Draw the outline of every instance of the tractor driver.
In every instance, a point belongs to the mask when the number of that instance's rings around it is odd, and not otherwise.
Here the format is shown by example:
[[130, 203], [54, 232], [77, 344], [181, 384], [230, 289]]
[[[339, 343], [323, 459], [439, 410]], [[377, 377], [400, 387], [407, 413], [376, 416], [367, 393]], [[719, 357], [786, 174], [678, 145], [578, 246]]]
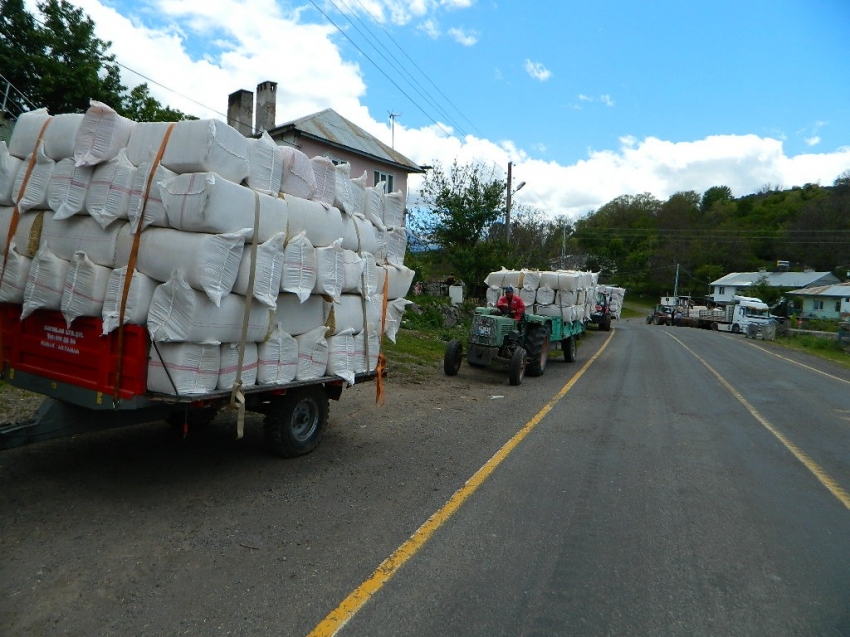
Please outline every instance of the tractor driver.
[[519, 320], [523, 318], [526, 309], [523, 300], [518, 296], [514, 296], [514, 290], [512, 286], [508, 286], [504, 289], [505, 293], [498, 301], [496, 307], [503, 315], [509, 315], [511, 319]]

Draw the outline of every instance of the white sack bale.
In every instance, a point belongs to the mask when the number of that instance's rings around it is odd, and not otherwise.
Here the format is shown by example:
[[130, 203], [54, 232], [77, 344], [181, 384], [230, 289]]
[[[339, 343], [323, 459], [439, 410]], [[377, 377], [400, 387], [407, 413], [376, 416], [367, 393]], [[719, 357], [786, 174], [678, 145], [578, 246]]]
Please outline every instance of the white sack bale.
[[[364, 294], [364, 289], [368, 289], [368, 282], [364, 279], [367, 273], [366, 264], [366, 259], [355, 252], [351, 250], [343, 250], [343, 281], [342, 292]], [[366, 292], [366, 297], [374, 291], [374, 266], [370, 271], [373, 277], [372, 286], [372, 292]]]
[[521, 287], [531, 291], [536, 291], [540, 284], [541, 272], [538, 270], [522, 269]]
[[381, 327], [381, 303], [382, 297], [378, 295], [368, 298], [353, 294], [342, 294], [338, 302], [330, 302], [330, 311], [326, 320], [325, 324], [329, 329], [328, 335], [336, 335], [351, 329], [356, 334], [365, 329], [372, 331], [379, 331]]
[[365, 169], [363, 174], [358, 177], [351, 178], [351, 199], [352, 209], [347, 211], [351, 215], [365, 215], [365, 204], [366, 194], [365, 190], [368, 179], [368, 174]]
[[297, 197], [287, 196], [283, 199], [288, 205], [289, 235], [293, 236], [303, 231], [314, 247], [323, 247], [331, 245], [335, 240], [343, 236], [343, 215], [335, 208], [328, 208], [319, 202], [311, 201]]
[[341, 245], [343, 240], [339, 238], [329, 246], [316, 248], [316, 282], [313, 288], [313, 294], [327, 295], [336, 302], [338, 300], [345, 282], [344, 251]]
[[87, 194], [93, 175], [94, 169], [90, 166], [83, 166], [77, 167], [72, 159], [66, 158], [57, 162], [51, 175], [48, 185], [47, 195], [49, 208], [54, 211], [54, 219], [65, 219], [74, 215], [87, 213], [85, 206]]
[[85, 114], [78, 130], [74, 145], [73, 156], [76, 166], [93, 166], [114, 159], [127, 144], [134, 126], [134, 121], [120, 115], [107, 105], [95, 100], [91, 100], [90, 105]]
[[[18, 225], [12, 240], [19, 254], [29, 258], [33, 258], [38, 251], [42, 225], [45, 214], [51, 215], [50, 211], [32, 211], [19, 215]], [[14, 207], [0, 207], [0, 245], [5, 246], [14, 213]]]
[[355, 357], [355, 372], [359, 374], [376, 370], [381, 347], [380, 336], [377, 332], [372, 332], [364, 331], [354, 337], [357, 350]]
[[[124, 324], [146, 325], [153, 294], [160, 283], [154, 279], [134, 269], [131, 278], [126, 300], [124, 304]], [[104, 335], [108, 334], [119, 326], [121, 307], [127, 272], [127, 265], [112, 271], [108, 279], [102, 312], [103, 330]]]
[[365, 218], [381, 231], [384, 231], [386, 228], [383, 222], [384, 210], [384, 201], [386, 182], [382, 181], [374, 186], [365, 187], [364, 212]]
[[22, 160], [12, 155], [9, 151], [5, 141], [0, 141], [0, 206], [10, 206], [14, 204], [12, 197], [16, 178], [20, 169], [23, 164]]
[[404, 313], [408, 305], [413, 302], [402, 298], [389, 301], [387, 305], [387, 311], [384, 332], [391, 342], [395, 343], [397, 334], [402, 322]]
[[283, 151], [274, 141], [265, 130], [259, 139], [248, 138], [249, 173], [246, 182], [250, 189], [275, 196], [281, 191]]
[[309, 296], [302, 302], [297, 295], [290, 293], [281, 293], [277, 300], [274, 321], [287, 333], [293, 336], [298, 336], [314, 329], [318, 326], [324, 325], [328, 317], [331, 305], [320, 296], [316, 295]]
[[320, 326], [310, 331], [295, 337], [298, 345], [298, 362], [296, 374], [296, 380], [306, 380], [324, 377], [327, 369], [329, 350], [325, 335], [328, 328]]
[[17, 205], [20, 212], [25, 212], [29, 210], [42, 210], [49, 209], [47, 198], [47, 192], [51, 176], [55, 167], [55, 162], [45, 154], [43, 144], [40, 144], [34, 156], [30, 155], [24, 160], [23, 164], [16, 177], [12, 193], [13, 202]]
[[115, 157], [101, 163], [94, 167], [94, 171], [86, 194], [85, 207], [88, 213], [104, 228], [119, 219], [129, 219], [130, 198], [137, 168], [128, 160], [125, 149], [121, 149]]
[[26, 318], [37, 309], [60, 310], [66, 275], [71, 263], [54, 255], [48, 247], [43, 246], [32, 261], [25, 287], [22, 306], [21, 319]]
[[485, 295], [486, 299], [486, 307], [495, 307], [499, 299], [502, 295], [501, 288], [493, 286], [487, 288]]
[[545, 285], [537, 289], [535, 299], [536, 304], [547, 305], [555, 303], [556, 291]]
[[64, 159], [74, 159], [74, 147], [77, 135], [84, 117], [84, 114], [66, 113], [54, 115], [44, 133], [43, 140], [46, 155], [57, 162]]
[[503, 268], [498, 271], [489, 273], [485, 279], [485, 284], [489, 287], [503, 288], [510, 286], [517, 288], [522, 287], [521, 283], [522, 277], [522, 272], [518, 270], [508, 270]]
[[140, 239], [136, 267], [141, 272], [159, 281], [168, 281], [173, 270], [180, 270], [183, 280], [195, 289], [204, 292], [212, 303], [218, 306], [223, 297], [231, 293], [239, 271], [239, 267], [244, 250], [244, 232], [217, 234], [186, 232], [169, 228], [150, 228], [143, 232]]
[[80, 316], [101, 317], [108, 283], [112, 269], [104, 266], [97, 265], [89, 259], [84, 251], [77, 251], [70, 263], [66, 277], [61, 302], [60, 309], [69, 328], [75, 318]]
[[178, 175], [159, 163], [153, 171], [153, 176], [150, 175], [154, 164], [150, 161], [144, 161], [136, 167], [133, 176], [129, 199], [127, 216], [131, 223], [133, 228], [145, 228], [149, 226], [168, 227], [169, 223], [167, 213], [162, 198], [162, 189], [164, 184]]
[[571, 306], [576, 305], [577, 299], [577, 295], [576, 290], [565, 289], [557, 290], [555, 304], [562, 306]]
[[281, 184], [281, 193], [307, 200], [311, 199], [316, 193], [316, 182], [312, 164], [306, 154], [295, 148], [288, 146], [280, 146], [283, 157]]
[[287, 232], [287, 202], [277, 197], [255, 192], [248, 188], [226, 180], [213, 172], [179, 174], [161, 183], [160, 196], [166, 212], [169, 226], [179, 230], [216, 234], [235, 232], [244, 228], [253, 229], [245, 237], [246, 241], [251, 241], [257, 214], [256, 206], [259, 199], [259, 225], [258, 242], [265, 242], [278, 233]]
[[583, 314], [582, 309], [575, 306], [569, 306], [547, 305], [536, 308], [535, 313], [544, 316], [548, 316], [559, 317], [563, 320], [569, 322], [574, 320], [573, 317], [576, 313], [576, 310]]
[[327, 337], [328, 353], [328, 358], [326, 374], [337, 376], [345, 380], [349, 385], [353, 385], [355, 381], [355, 373], [357, 349], [353, 330], [349, 329], [338, 334]]
[[[239, 362], [239, 354], [241, 346], [239, 343], [224, 343], [220, 346], [221, 352], [219, 373], [216, 388], [220, 390], [231, 390], [236, 382], [237, 373], [240, 369]], [[241, 382], [243, 386], [247, 386], [256, 384], [258, 369], [258, 351], [257, 344], [253, 342], [246, 342], [244, 346], [243, 362], [241, 368]]]
[[248, 144], [247, 139], [234, 128], [222, 121], [214, 119], [180, 121], [175, 124], [162, 157], [162, 165], [177, 173], [215, 172], [223, 178], [239, 184], [249, 175]]
[[24, 294], [32, 262], [31, 258], [21, 255], [18, 251], [14, 240], [10, 245], [5, 266], [0, 270], [3, 274], [0, 290], [0, 303], [23, 304]]
[[151, 164], [161, 148], [165, 135], [171, 124], [167, 122], [139, 122], [132, 128], [126, 150], [128, 158], [136, 167], [144, 163]]
[[296, 294], [301, 301], [306, 300], [310, 295], [315, 285], [317, 276], [317, 267], [316, 250], [308, 238], [305, 231], [301, 231], [286, 242], [284, 249], [284, 257], [280, 287], [281, 291]]
[[20, 114], [15, 124], [8, 146], [10, 154], [20, 159], [24, 159], [34, 152], [45, 124], [53, 119], [45, 107]]
[[209, 343], [159, 343], [156, 349], [151, 350], [151, 357], [148, 364], [147, 389], [152, 392], [173, 395], [198, 395], [207, 394], [215, 390], [218, 380], [220, 365], [220, 344]]
[[350, 165], [347, 161], [334, 166], [334, 177], [335, 181], [333, 206], [338, 208], [342, 213], [353, 214], [356, 212], [362, 212], [362, 206], [360, 210], [355, 210], [355, 202], [353, 198], [352, 189], [353, 188], [350, 176]]
[[576, 271], [566, 270], [541, 272], [540, 285], [549, 287], [554, 290], [569, 290], [573, 292], [579, 287], [580, 273]]
[[256, 247], [256, 259], [254, 259], [252, 245], [246, 243], [238, 269], [238, 273], [232, 291], [243, 296], [248, 296], [252, 266], [254, 271], [254, 280], [251, 295], [260, 302], [275, 309], [277, 298], [280, 292], [284, 260], [284, 245], [285, 233], [281, 232]]
[[378, 265], [376, 269], [376, 283], [377, 289], [380, 293], [384, 289], [385, 279], [388, 279], [387, 290], [387, 299], [391, 300], [405, 297], [409, 291], [415, 272], [409, 268], [392, 264]]
[[316, 183], [316, 191], [312, 198], [314, 201], [318, 201], [332, 207], [336, 199], [336, 172], [334, 164], [329, 158], [321, 156], [316, 156], [310, 159]]
[[376, 255], [385, 251], [385, 243], [380, 242], [382, 233], [377, 230], [375, 226], [362, 215], [356, 214], [352, 215], [341, 215], [342, 231], [340, 235], [343, 239], [342, 248], [361, 253], [368, 253]]
[[387, 193], [384, 198], [383, 225], [389, 228], [399, 228], [405, 226], [405, 202], [403, 192], [400, 190], [392, 193]]
[[[238, 342], [242, 340], [245, 297], [233, 293], [223, 297], [219, 306], [214, 305], [205, 294], [191, 288], [177, 270], [173, 277], [157, 287], [152, 298], [147, 323], [147, 327], [152, 340], [170, 342], [178, 341], [195, 342], [214, 340], [220, 342]], [[272, 326], [271, 319], [273, 312], [258, 302], [252, 300], [246, 331], [246, 341], [261, 342], [267, 338]]]
[[257, 384], [282, 384], [290, 382], [295, 379], [298, 363], [298, 344], [294, 337], [283, 330], [280, 325], [276, 325], [268, 340], [258, 345]]
[[85, 251], [88, 257], [96, 264], [112, 268], [118, 267], [127, 263], [129, 253], [132, 246], [132, 239], [127, 222], [117, 222], [104, 229], [91, 216], [74, 216], [67, 219], [57, 219], [47, 215], [43, 222], [40, 241], [41, 246], [48, 245], [55, 255], [69, 262], [77, 251]]
[[386, 261], [395, 265], [403, 265], [407, 247], [407, 230], [403, 227], [396, 227], [394, 228], [388, 228], [385, 234], [387, 248], [386, 253]]

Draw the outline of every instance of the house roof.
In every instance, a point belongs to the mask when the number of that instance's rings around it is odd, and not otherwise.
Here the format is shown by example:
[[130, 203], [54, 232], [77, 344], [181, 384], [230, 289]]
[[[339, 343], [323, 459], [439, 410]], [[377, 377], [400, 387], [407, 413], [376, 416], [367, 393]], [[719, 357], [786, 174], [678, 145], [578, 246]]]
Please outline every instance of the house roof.
[[811, 297], [850, 297], [850, 282], [833, 285], [824, 285], [799, 289], [788, 292], [789, 295], [795, 295]]
[[365, 130], [328, 108], [324, 110], [278, 126], [269, 132], [272, 138], [292, 131], [369, 157], [396, 166], [409, 173], [421, 173], [426, 172], [420, 166], [397, 151], [383, 143]]
[[731, 273], [712, 282], [711, 286], [723, 286], [744, 287], [754, 285], [760, 278], [764, 277], [770, 287], [782, 287], [803, 288], [818, 284], [822, 285], [837, 284], [841, 281], [830, 272], [795, 272], [785, 271], [777, 272], [759, 271], [757, 272]]

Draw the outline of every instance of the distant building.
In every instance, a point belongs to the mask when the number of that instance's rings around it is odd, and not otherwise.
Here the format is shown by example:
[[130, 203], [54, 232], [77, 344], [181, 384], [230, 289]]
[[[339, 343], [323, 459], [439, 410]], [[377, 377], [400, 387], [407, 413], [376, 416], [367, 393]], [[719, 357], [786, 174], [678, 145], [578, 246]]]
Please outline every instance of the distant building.
[[735, 295], [748, 295], [748, 290], [763, 278], [770, 287], [786, 289], [807, 288], [813, 286], [839, 284], [840, 280], [830, 272], [818, 272], [810, 271], [798, 272], [761, 270], [756, 272], [730, 273], [721, 278], [711, 282], [712, 292], [711, 299], [716, 303], [721, 304], [730, 302]]
[[373, 186], [382, 181], [387, 183], [386, 192], [402, 191], [406, 201], [408, 176], [417, 173], [424, 173], [425, 169], [331, 109], [327, 109], [280, 125], [275, 125], [276, 109], [276, 82], [263, 82], [257, 86], [256, 113], [254, 112], [253, 95], [250, 91], [240, 90], [230, 95], [228, 105], [228, 123], [247, 136], [257, 136], [265, 130], [278, 145], [293, 145], [309, 157], [325, 156], [337, 164], [347, 162], [351, 167], [350, 173], [352, 178], [362, 176], [365, 170], [367, 177], [366, 186]]
[[845, 320], [850, 319], [850, 283], [840, 283], [840, 284], [809, 287], [792, 290], [785, 294], [798, 297], [802, 300], [802, 310], [800, 316], [810, 318], [837, 319]]

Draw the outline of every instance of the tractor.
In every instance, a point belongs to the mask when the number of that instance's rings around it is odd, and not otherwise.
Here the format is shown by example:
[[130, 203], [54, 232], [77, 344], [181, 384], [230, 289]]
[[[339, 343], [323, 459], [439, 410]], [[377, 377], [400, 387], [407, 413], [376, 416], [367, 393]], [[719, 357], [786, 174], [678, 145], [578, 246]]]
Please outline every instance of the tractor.
[[[584, 331], [583, 321], [565, 321], [560, 317], [526, 313], [518, 320], [502, 315], [498, 309], [490, 307], [479, 307], [475, 309], [468, 339], [467, 361], [471, 367], [486, 367], [495, 359], [508, 362], [509, 378], [510, 385], [520, 385], [525, 375], [541, 376], [546, 368], [550, 351], [563, 350], [565, 362], [574, 362], [576, 358], [576, 340]], [[463, 355], [463, 347], [460, 340], [452, 339], [447, 343], [444, 359], [444, 373], [452, 377], [459, 372]]]

